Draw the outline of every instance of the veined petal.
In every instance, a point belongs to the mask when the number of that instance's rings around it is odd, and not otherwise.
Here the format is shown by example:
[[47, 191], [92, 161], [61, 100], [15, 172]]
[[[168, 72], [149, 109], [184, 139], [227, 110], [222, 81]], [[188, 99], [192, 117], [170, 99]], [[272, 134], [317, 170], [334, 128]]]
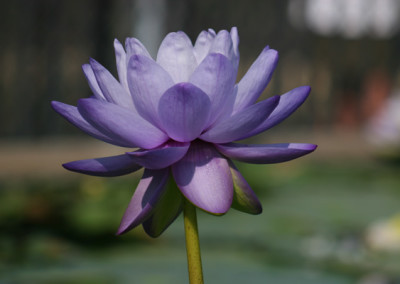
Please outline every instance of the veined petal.
[[134, 38], [127, 38], [125, 42], [125, 46], [127, 57], [126, 56], [127, 61], [127, 65], [129, 61], [132, 55], [139, 55], [147, 57], [151, 59], [152, 58], [151, 56], [145, 47], [138, 39]]
[[82, 67], [83, 71], [88, 82], [89, 86], [93, 93], [96, 98], [100, 100], [106, 100], [99, 86], [92, 68], [90, 65], [91, 64], [83, 64]]
[[152, 59], [142, 55], [133, 55], [129, 61], [128, 70], [128, 84], [137, 110], [142, 117], [158, 126], [160, 125], [158, 114], [159, 101], [164, 92], [174, 84], [172, 79], [166, 71]]
[[96, 176], [108, 177], [121, 176], [138, 170], [143, 167], [137, 163], [128, 155], [124, 154], [122, 155], [114, 156], [92, 159], [88, 159], [75, 161], [63, 164], [63, 167], [71, 171]]
[[245, 144], [228, 143], [230, 144], [216, 144], [215, 147], [224, 155], [232, 159], [248, 163], [259, 164], [267, 164], [278, 163], [287, 161], [303, 156], [312, 152], [318, 147], [314, 144], [296, 143], [266, 144], [265, 145]]
[[211, 103], [207, 95], [199, 88], [189, 83], [179, 83], [168, 89], [160, 99], [158, 112], [162, 127], [171, 138], [177, 141], [184, 142], [192, 141], [200, 135], [209, 119]]
[[171, 76], [175, 83], [183, 82], [187, 82], [190, 76], [193, 72], [197, 66], [197, 62], [195, 56], [193, 52], [193, 46], [190, 40], [187, 35], [183, 32], [178, 32], [174, 33], [170, 33], [166, 36], [162, 42], [158, 51], [157, 58], [157, 63], [165, 69]]
[[177, 185], [185, 197], [196, 206], [208, 212], [215, 214], [223, 214], [227, 212], [232, 204], [233, 194], [233, 185], [232, 178], [227, 160], [221, 156], [211, 144], [196, 141], [191, 144], [188, 152], [185, 157], [178, 162], [172, 165], [172, 172]]
[[195, 56], [198, 64], [200, 64], [206, 56], [208, 53], [212, 43], [215, 37], [215, 34], [206, 31], [202, 31], [196, 40], [193, 50]]
[[209, 50], [209, 53], [220, 53], [222, 54], [230, 60], [235, 70], [235, 74], [236, 74], [238, 66], [239, 61], [238, 63], [239, 58], [237, 57], [235, 53], [231, 35], [228, 31], [224, 30], [220, 30], [222, 31], [219, 31], [214, 40]]
[[255, 129], [252, 130], [248, 133], [239, 139], [244, 139], [253, 136], [262, 132], [278, 124], [289, 116], [305, 101], [309, 94], [311, 89], [309, 86], [301, 86], [290, 91], [280, 96], [280, 100], [278, 105], [273, 111], [269, 117]]
[[150, 149], [159, 146], [168, 140], [168, 137], [160, 130], [141, 117], [137, 113], [133, 112], [114, 104], [89, 98], [90, 99], [80, 99], [78, 102], [78, 110], [87, 121], [103, 133], [114, 139], [130, 145], [132, 147], [137, 147], [146, 149]]
[[262, 206], [256, 195], [247, 182], [243, 177], [231, 160], [229, 162], [230, 169], [232, 176], [234, 189], [234, 193], [232, 205], [232, 208], [247, 213], [256, 215], [262, 213]]
[[154, 238], [160, 236], [179, 215], [182, 211], [183, 197], [172, 178], [168, 182], [166, 192], [161, 198], [151, 216], [142, 224], [145, 231], [148, 235]]
[[235, 98], [234, 95], [234, 89], [236, 74], [236, 72], [228, 59], [223, 54], [213, 53], [206, 56], [205, 58], [191, 76], [190, 82], [201, 89], [209, 96], [211, 103], [211, 110], [209, 122], [207, 123], [207, 127], [216, 121], [220, 115], [232, 109]]
[[272, 76], [272, 74], [276, 66], [278, 59], [278, 54], [276, 50], [271, 49], [267, 46], [262, 52], [243, 77], [238, 84], [238, 92], [235, 103], [234, 109], [234, 113], [246, 107], [255, 103], [261, 94], [268, 84]]
[[126, 53], [121, 43], [116, 39], [114, 41], [114, 45], [116, 60], [117, 69], [119, 80], [121, 84], [128, 93], [130, 91], [129, 90], [127, 82], [127, 64]]
[[127, 90], [125, 90], [122, 86], [112, 75], [109, 71], [96, 61], [94, 59], [90, 59], [90, 64], [92, 68], [100, 88], [103, 94], [107, 101], [129, 109], [134, 110], [135, 108], [131, 97]]
[[218, 123], [203, 134], [199, 138], [206, 141], [216, 143], [224, 143], [231, 142], [237, 140], [251, 130], [255, 128], [263, 122], [271, 113], [277, 105], [279, 101], [279, 96], [275, 96], [260, 102], [249, 107]]
[[101, 132], [86, 121], [78, 111], [77, 107], [59, 102], [53, 100], [51, 103], [52, 108], [63, 117], [72, 124], [93, 137], [108, 143], [119, 146], [124, 147], [131, 147], [130, 143], [126, 143], [123, 141], [118, 140], [120, 139], [115, 139]]
[[130, 155], [133, 160], [138, 164], [145, 168], [152, 169], [160, 169], [165, 168], [180, 160], [186, 153], [191, 143], [182, 143], [170, 141], [166, 143], [166, 144], [159, 148], [149, 150], [145, 150], [141, 149], [137, 151], [133, 152], [127, 152], [126, 154]]
[[122, 218], [121, 224], [117, 232], [118, 235], [125, 233], [143, 222], [150, 217], [166, 190], [166, 186], [169, 175], [169, 169], [157, 170], [153, 170], [145, 169], [143, 176], [139, 183], [127, 208]]

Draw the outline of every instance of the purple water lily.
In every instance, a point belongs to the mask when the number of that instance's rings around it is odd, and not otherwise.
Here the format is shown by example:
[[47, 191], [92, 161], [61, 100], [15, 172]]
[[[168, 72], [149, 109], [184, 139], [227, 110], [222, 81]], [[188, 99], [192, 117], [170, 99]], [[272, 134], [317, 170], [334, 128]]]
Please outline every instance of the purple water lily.
[[225, 214], [231, 207], [253, 215], [261, 213], [262, 207], [255, 194], [235, 166], [232, 160], [258, 164], [278, 163], [294, 159], [314, 151], [317, 145], [292, 143], [257, 145], [235, 143], [233, 142], [256, 135], [278, 124], [298, 108], [308, 96], [311, 87], [305, 86], [296, 88], [282, 95], [257, 102], [258, 98], [269, 82], [278, 60], [278, 52], [268, 47], [264, 49], [241, 80], [236, 84], [239, 57], [237, 28], [232, 28], [230, 32], [223, 30], [217, 33], [213, 30], [202, 31], [193, 46], [187, 35], [182, 32], [171, 33], [166, 36], [158, 50], [157, 59], [153, 60], [141, 42], [134, 38], [127, 38], [124, 48], [117, 39], [114, 43], [119, 81], [94, 59], [82, 67], [93, 94], [92, 98], [79, 99], [77, 107], [54, 101], [52, 105], [55, 110], [70, 122], [93, 137], [118, 146], [138, 149], [115, 156], [75, 161], [62, 165], [69, 170], [95, 176], [115, 176], [124, 175], [144, 168], [144, 173], [123, 217], [117, 234], [124, 233], [141, 224], [150, 236], [159, 236], [181, 212], [184, 198], [202, 210], [214, 214]]

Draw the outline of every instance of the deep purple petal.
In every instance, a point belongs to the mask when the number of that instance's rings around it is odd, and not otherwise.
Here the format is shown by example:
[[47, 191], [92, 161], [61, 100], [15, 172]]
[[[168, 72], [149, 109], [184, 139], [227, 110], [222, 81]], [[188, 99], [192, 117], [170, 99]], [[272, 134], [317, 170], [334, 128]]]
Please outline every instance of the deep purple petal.
[[256, 215], [262, 213], [262, 206], [256, 195], [247, 182], [235, 166], [232, 161], [229, 161], [230, 168], [232, 176], [234, 189], [234, 193], [232, 205], [232, 208], [247, 213]]
[[150, 150], [140, 150], [133, 152], [127, 152], [136, 163], [146, 168], [151, 169], [161, 169], [167, 167], [180, 160], [186, 153], [189, 148], [190, 143], [180, 143], [171, 141], [162, 146], [162, 147]]
[[127, 82], [127, 64], [126, 53], [121, 43], [116, 39], [114, 41], [114, 45], [116, 60], [117, 69], [119, 80], [121, 84], [128, 93], [130, 91], [129, 90]]
[[208, 53], [212, 43], [216, 35], [206, 31], [202, 31], [199, 35], [195, 43], [193, 50], [195, 56], [198, 64], [200, 64], [206, 56]]
[[138, 39], [134, 38], [127, 38], [125, 42], [125, 46], [127, 57], [127, 64], [129, 61], [131, 56], [135, 55], [139, 55], [147, 57], [151, 59], [151, 56], [145, 47]]
[[128, 155], [124, 154], [122, 155], [114, 156], [92, 159], [88, 159], [75, 161], [63, 164], [63, 167], [71, 171], [96, 176], [108, 177], [121, 176], [138, 170], [143, 167], [137, 163]]
[[271, 113], [277, 105], [279, 101], [279, 96], [276, 96], [260, 102], [249, 107], [220, 122], [213, 126], [206, 132], [200, 136], [200, 139], [210, 142], [217, 143], [224, 143], [231, 142], [237, 140], [251, 130], [255, 128], [267, 118]]
[[129, 143], [125, 143], [124, 141], [120, 141], [119, 139], [115, 139], [101, 132], [86, 121], [78, 111], [77, 107], [59, 102], [55, 101], [51, 101], [51, 105], [54, 110], [75, 126], [93, 137], [108, 143], [119, 146], [124, 147], [131, 147]]
[[92, 68], [90, 65], [91, 64], [83, 64], [82, 67], [83, 71], [88, 82], [89, 86], [93, 93], [96, 98], [100, 100], [106, 100], [99, 86]]
[[159, 101], [164, 92], [173, 85], [173, 81], [169, 74], [159, 65], [153, 60], [145, 56], [135, 55], [130, 58], [128, 68], [128, 84], [137, 110], [143, 117], [157, 125], [160, 125], [158, 114], [158, 109]]
[[199, 88], [189, 83], [179, 83], [168, 89], [160, 99], [158, 112], [162, 127], [171, 138], [177, 141], [184, 142], [192, 141], [200, 135], [209, 119], [211, 103], [207, 95]]
[[153, 237], [157, 237], [161, 235], [175, 219], [179, 216], [182, 211], [183, 197], [172, 178], [171, 178], [168, 183], [165, 193], [157, 204], [156, 208], [150, 217], [142, 224], [145, 231], [149, 236]]
[[190, 40], [187, 35], [183, 32], [174, 32], [167, 35], [162, 42], [158, 51], [157, 58], [157, 63], [165, 69], [171, 76], [175, 83], [183, 82], [187, 82], [190, 76], [193, 72], [197, 66], [197, 62], [195, 56], [193, 52], [193, 46]]
[[144, 173], [123, 216], [121, 222], [120, 226], [117, 232], [118, 235], [125, 233], [143, 222], [150, 217], [167, 188], [166, 186], [169, 175], [169, 169], [157, 170], [151, 170], [145, 169]]
[[240, 111], [250, 105], [254, 104], [268, 84], [272, 76], [272, 74], [276, 66], [278, 59], [278, 52], [266, 46], [262, 52], [243, 77], [238, 84], [238, 93], [236, 99], [234, 108], [234, 112]]
[[232, 159], [248, 163], [261, 164], [265, 164], [278, 163], [287, 161], [303, 156], [312, 152], [317, 148], [317, 145], [312, 144], [296, 143], [268, 144], [262, 145], [228, 143], [230, 144], [225, 144], [215, 145], [216, 148], [224, 155]]
[[208, 126], [215, 122], [220, 116], [227, 112], [232, 112], [234, 100], [235, 99], [234, 92], [234, 88], [236, 73], [231, 63], [223, 54], [213, 53], [207, 56], [193, 73], [190, 79], [190, 82], [201, 89], [209, 96], [211, 103], [211, 111]]
[[111, 73], [100, 64], [96, 61], [94, 59], [90, 59], [90, 64], [92, 68], [100, 88], [103, 94], [107, 101], [118, 105], [126, 108], [134, 110], [135, 108], [131, 96], [127, 90], [114, 78]]
[[301, 104], [305, 101], [309, 94], [311, 89], [309, 86], [301, 86], [290, 91], [280, 96], [280, 100], [278, 105], [267, 119], [262, 123], [255, 129], [245, 135], [240, 139], [244, 139], [253, 136], [262, 132], [276, 125], [285, 119], [301, 106]]
[[158, 146], [166, 142], [168, 138], [165, 133], [160, 130], [145, 120], [136, 113], [128, 110], [117, 105], [89, 98], [90, 99], [80, 99], [78, 102], [78, 110], [87, 121], [99, 130], [114, 139], [130, 145], [132, 147], [137, 147], [146, 149], [150, 149]]
[[211, 144], [196, 141], [191, 144], [188, 152], [184, 158], [172, 166], [173, 176], [179, 188], [185, 197], [196, 206], [208, 212], [216, 214], [222, 214], [227, 212], [232, 204], [233, 192], [233, 185], [232, 178], [227, 160], [221, 156]]

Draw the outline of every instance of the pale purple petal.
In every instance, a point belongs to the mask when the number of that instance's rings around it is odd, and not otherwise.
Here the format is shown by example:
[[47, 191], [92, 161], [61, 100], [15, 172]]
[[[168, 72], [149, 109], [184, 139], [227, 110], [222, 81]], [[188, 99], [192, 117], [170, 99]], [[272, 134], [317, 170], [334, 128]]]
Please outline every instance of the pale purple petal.
[[208, 212], [216, 214], [222, 214], [227, 212], [231, 206], [233, 195], [233, 185], [232, 178], [227, 160], [220, 155], [212, 145], [197, 141], [192, 143], [186, 156], [178, 162], [172, 166], [173, 176], [179, 188], [185, 197], [196, 206]]
[[261, 94], [268, 84], [272, 76], [272, 74], [276, 66], [278, 59], [278, 52], [266, 46], [262, 52], [243, 77], [238, 84], [238, 93], [236, 99], [234, 108], [234, 112], [239, 111], [244, 108], [255, 103]]
[[229, 32], [225, 30], [220, 30], [222, 31], [219, 31], [214, 40], [211, 46], [210, 45], [209, 53], [218, 53], [222, 54], [228, 58], [231, 62], [231, 63], [235, 70], [235, 74], [237, 71], [239, 58], [236, 56], [233, 45], [232, 38]]
[[119, 81], [126, 91], [129, 92], [129, 90], [127, 82], [127, 64], [126, 53], [121, 43], [116, 39], [114, 41], [114, 46], [116, 59], [117, 71], [118, 73]]
[[168, 135], [168, 136], [177, 141], [184, 142], [192, 141], [200, 135], [209, 119], [211, 103], [207, 95], [199, 88], [189, 83], [179, 83], [168, 89], [160, 99], [159, 108], [159, 117], [161, 121], [161, 125]]
[[312, 144], [296, 143], [268, 144], [264, 145], [246, 144], [242, 144], [231, 143], [227, 144], [214, 145], [223, 155], [224, 155], [232, 159], [248, 163], [261, 164], [267, 164], [278, 163], [287, 161], [303, 156], [312, 152], [317, 148], [317, 145]]
[[232, 176], [234, 189], [234, 193], [232, 205], [231, 207], [237, 210], [247, 213], [256, 215], [262, 213], [262, 206], [259, 200], [254, 192], [238, 170], [235, 166], [232, 161], [229, 161], [230, 168]]
[[271, 113], [277, 105], [279, 101], [279, 96], [275, 96], [268, 99], [255, 104], [212, 126], [210, 129], [200, 136], [200, 139], [210, 142], [217, 143], [225, 143], [229, 142], [236, 141], [251, 130], [255, 128], [263, 122]]
[[239, 43], [239, 38], [238, 31], [236, 27], [232, 27], [230, 33], [231, 38], [232, 40], [233, 46], [233, 50], [236, 57], [238, 57], [237, 61], [238, 59], [239, 61], [239, 47], [238, 49]]
[[139, 183], [127, 208], [122, 219], [120, 226], [117, 232], [118, 235], [125, 233], [143, 222], [150, 217], [165, 191], [169, 175], [169, 169], [157, 170], [151, 170], [145, 169], [143, 176]]
[[193, 52], [193, 46], [189, 38], [185, 33], [180, 31], [175, 33], [170, 33], [166, 36], [162, 42], [158, 51], [157, 58], [157, 63], [165, 69], [171, 76], [175, 83], [183, 82], [187, 82], [190, 76], [193, 72], [197, 66], [197, 62], [195, 56]]
[[77, 107], [59, 102], [55, 101], [51, 101], [51, 105], [54, 110], [75, 126], [93, 137], [108, 143], [119, 146], [124, 147], [131, 147], [130, 144], [108, 136], [92, 126], [91, 124], [86, 121], [78, 111]]
[[129, 61], [128, 70], [128, 83], [136, 108], [140, 115], [158, 126], [160, 125], [158, 114], [158, 109], [159, 101], [164, 92], [174, 84], [172, 79], [166, 71], [152, 59], [141, 55], [133, 55]]
[[201, 89], [209, 96], [211, 103], [211, 110], [209, 122], [207, 124], [208, 127], [217, 120], [221, 114], [232, 111], [233, 103], [235, 98], [234, 93], [234, 88], [236, 77], [236, 72], [228, 59], [224, 55], [216, 53], [208, 55], [202, 62], [194, 72], [190, 78], [190, 82]]
[[150, 149], [159, 146], [168, 140], [168, 137], [160, 130], [145, 120], [136, 113], [132, 112], [127, 109], [114, 104], [89, 98], [90, 99], [82, 99], [78, 101], [78, 109], [84, 118], [97, 129], [116, 140], [122, 141], [124, 143], [129, 144], [133, 147], [138, 147], [146, 149]]
[[172, 141], [166, 142], [166, 144], [159, 148], [149, 150], [145, 150], [141, 149], [134, 152], [127, 152], [135, 162], [136, 163], [146, 168], [151, 169], [160, 169], [165, 168], [180, 160], [186, 153], [191, 143], [181, 143]]
[[124, 89], [124, 88], [114, 77], [111, 73], [100, 64], [96, 61], [94, 59], [90, 59], [90, 64], [92, 68], [100, 88], [103, 94], [107, 101], [129, 109], [134, 110], [135, 108], [131, 96], [128, 91]]
[[83, 71], [88, 82], [90, 88], [95, 97], [100, 100], [106, 100], [99, 86], [92, 68], [90, 65], [91, 64], [83, 64], [82, 67]]
[[122, 155], [114, 156], [92, 159], [88, 159], [75, 161], [63, 164], [63, 167], [71, 171], [72, 171], [89, 175], [107, 177], [111, 177], [124, 175], [138, 170], [142, 168], [142, 166], [136, 163], [129, 155], [124, 154]]
[[161, 235], [175, 219], [179, 216], [182, 211], [183, 200], [183, 196], [177, 187], [175, 183], [171, 177], [168, 183], [165, 193], [157, 204], [156, 208], [150, 217], [142, 224], [145, 231], [149, 236], [153, 237], [157, 237]]
[[138, 39], [134, 38], [127, 38], [125, 42], [126, 55], [127, 63], [127, 65], [129, 61], [131, 56], [135, 55], [139, 55], [147, 57], [151, 59], [152, 58], [151, 56], [145, 47]]
[[193, 50], [195, 56], [198, 64], [200, 64], [207, 55], [209, 52], [209, 50], [213, 41], [215, 37], [215, 34], [210, 33], [206, 31], [202, 31], [199, 35], [195, 43]]
[[311, 89], [309, 86], [301, 86], [290, 91], [280, 96], [280, 100], [278, 105], [267, 119], [256, 128], [250, 131], [239, 139], [244, 139], [255, 135], [265, 131], [270, 128], [276, 125], [285, 119], [301, 106], [301, 104], [305, 101], [309, 94]]

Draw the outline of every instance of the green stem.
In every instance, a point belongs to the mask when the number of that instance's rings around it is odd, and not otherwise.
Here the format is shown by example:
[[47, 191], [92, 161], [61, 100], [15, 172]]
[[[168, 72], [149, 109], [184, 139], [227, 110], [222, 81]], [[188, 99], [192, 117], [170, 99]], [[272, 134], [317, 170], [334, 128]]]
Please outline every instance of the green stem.
[[196, 207], [189, 202], [185, 198], [183, 207], [184, 206], [183, 210], [184, 214], [184, 222], [186, 241], [187, 258], [188, 262], [189, 282], [191, 284], [203, 284], [203, 279], [201, 259], [199, 240], [198, 233], [197, 221], [196, 212]]

